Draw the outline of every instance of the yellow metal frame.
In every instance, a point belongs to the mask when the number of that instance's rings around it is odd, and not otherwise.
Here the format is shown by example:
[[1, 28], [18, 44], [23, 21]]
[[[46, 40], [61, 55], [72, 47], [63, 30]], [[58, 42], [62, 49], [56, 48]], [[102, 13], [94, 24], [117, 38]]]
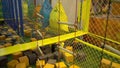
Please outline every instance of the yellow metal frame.
[[[44, 46], [50, 44], [57, 43], [58, 41], [58, 40], [59, 36], [55, 36], [57, 37], [54, 37], [46, 39], [43, 40], [43, 45], [40, 44], [42, 44], [42, 40], [37, 41], [28, 43], [20, 44], [19, 44], [12, 46], [4, 48], [1, 48], [0, 51], [0, 56], [2, 56], [14, 53], [19, 51], [23, 51], [35, 48], [37, 47], [37, 42], [39, 45], [40, 46]], [[67, 34], [63, 35], [60, 35], [60, 40], [59, 41], [64, 41], [68, 39], [74, 38], [75, 36], [75, 32]], [[79, 31], [76, 32], [76, 37], [85, 35], [86, 33], [87, 35], [87, 32]]]
[[[91, 4], [91, 0], [83, 0], [83, 2], [81, 3], [79, 3], [78, 10], [78, 22], [81, 22], [82, 30], [83, 31], [88, 32], [89, 26], [89, 20], [90, 14], [90, 10], [91, 6], [90, 8]], [[81, 11], [79, 10], [82, 10], [82, 14], [80, 16]], [[83, 21], [80, 21], [80, 17], [81, 19]], [[82, 3], [82, 7], [81, 9], [81, 5]]]
[[93, 37], [98, 38], [104, 39], [111, 42], [115, 43], [120, 45], [120, 42], [107, 38], [102, 37], [102, 36], [91, 33], [87, 33]]
[[91, 0], [83, 0], [84, 3], [83, 4], [82, 11], [83, 9], [82, 14], [83, 14], [82, 17], [82, 28], [83, 26], [82, 30], [86, 32], [88, 32], [89, 26], [90, 13], [91, 4]]

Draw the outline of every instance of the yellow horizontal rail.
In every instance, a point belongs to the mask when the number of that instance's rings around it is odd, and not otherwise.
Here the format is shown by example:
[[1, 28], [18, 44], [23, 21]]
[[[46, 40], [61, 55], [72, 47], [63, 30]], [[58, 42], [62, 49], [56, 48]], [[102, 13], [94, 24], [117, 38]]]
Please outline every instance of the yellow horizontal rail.
[[75, 39], [81, 43], [85, 44], [85, 45], [93, 48], [99, 51], [102, 51], [107, 54], [118, 59], [120, 59], [120, 56], [111, 52], [108, 51], [103, 49], [91, 44], [81, 40], [77, 38]]
[[102, 36], [91, 33], [87, 33], [93, 37], [98, 38], [104, 39], [111, 42], [115, 43], [120, 45], [120, 42], [107, 38], [102, 37]]
[[[57, 43], [58, 41], [59, 36], [55, 36], [57, 37], [54, 37], [46, 39], [43, 40], [43, 45], [40, 44], [42, 44], [42, 40], [37, 41], [28, 43], [20, 44], [19, 44], [12, 46], [4, 48], [1, 48], [0, 51], [0, 56], [2, 56], [14, 53], [20, 51], [24, 51], [30, 49], [36, 48], [37, 46], [37, 42], [39, 45], [40, 46], [44, 46], [50, 44]], [[63, 35], [60, 35], [60, 41], [64, 41], [68, 39], [74, 38], [75, 36], [75, 32], [67, 34]], [[79, 31], [76, 32], [76, 37], [79, 36], [81, 36], [87, 34], [87, 32]]]
[[3, 21], [5, 19], [1, 18], [0, 21]]

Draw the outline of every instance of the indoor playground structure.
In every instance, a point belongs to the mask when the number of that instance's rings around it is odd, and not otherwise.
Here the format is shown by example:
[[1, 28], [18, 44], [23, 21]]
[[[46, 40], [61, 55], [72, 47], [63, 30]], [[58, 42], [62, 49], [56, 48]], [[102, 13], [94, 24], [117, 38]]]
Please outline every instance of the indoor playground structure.
[[118, 0], [0, 0], [0, 68], [120, 68], [120, 10], [119, 5], [120, 7], [120, 1]]

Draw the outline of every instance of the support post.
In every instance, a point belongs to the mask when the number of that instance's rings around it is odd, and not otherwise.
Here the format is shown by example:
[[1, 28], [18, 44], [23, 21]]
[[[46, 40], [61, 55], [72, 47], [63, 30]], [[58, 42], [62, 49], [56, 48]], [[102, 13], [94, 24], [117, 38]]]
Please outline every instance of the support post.
[[[91, 0], [81, 0], [83, 1], [80, 0], [80, 2], [78, 10], [78, 21], [81, 26], [80, 28], [82, 28], [80, 29], [86, 32], [88, 32], [89, 28], [89, 24], [90, 12], [91, 4]], [[81, 13], [81, 11], [82, 11], [82, 12]]]

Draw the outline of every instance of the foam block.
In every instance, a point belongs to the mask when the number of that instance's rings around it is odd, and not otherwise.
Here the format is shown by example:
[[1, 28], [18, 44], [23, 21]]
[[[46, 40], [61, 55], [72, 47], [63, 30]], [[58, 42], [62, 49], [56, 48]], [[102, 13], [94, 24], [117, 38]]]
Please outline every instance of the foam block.
[[4, 31], [8, 31], [8, 27], [4, 27], [4, 29], [3, 27]]
[[0, 56], [0, 67], [3, 67], [7, 65], [8, 60], [6, 56]]
[[28, 51], [24, 51], [23, 54], [24, 55], [26, 56], [33, 53], [32, 52], [31, 50], [26, 50]]
[[25, 63], [27, 67], [28, 65], [29, 67], [29, 60], [27, 56], [24, 56], [19, 58], [20, 63]]
[[32, 48], [34, 49], [30, 49], [38, 56], [41, 56], [41, 54], [37, 48]]
[[32, 67], [27, 67], [30, 68], [34, 68]]
[[36, 63], [36, 68], [38, 68], [42, 67], [43, 68], [45, 65], [45, 60], [37, 60]]
[[10, 32], [6, 32], [8, 33], [4, 36], [8, 37], [12, 36], [12, 33]]
[[6, 35], [8, 33], [4, 31], [3, 30], [1, 34], [4, 35]]
[[0, 40], [0, 44], [4, 46], [5, 42], [6, 43], [3, 39], [1, 42]]
[[5, 41], [9, 43], [10, 41], [11, 43], [12, 38], [6, 38]]
[[56, 63], [56, 68], [67, 68], [67, 67], [64, 62], [58, 62], [60, 63]]
[[31, 40], [30, 38], [31, 42], [36, 41], [38, 40], [35, 38], [31, 38]]
[[48, 54], [52, 52], [51, 48], [48, 44], [48, 46], [45, 46], [41, 47], [42, 50], [44, 54]]
[[20, 39], [20, 37], [18, 35], [14, 35], [13, 38], [15, 38], [18, 42]]
[[31, 68], [33, 67], [29, 67], [27, 68]]
[[26, 68], [26, 64], [24, 63], [18, 63], [16, 66], [16, 68]]
[[34, 10], [34, 14], [33, 15], [34, 17], [38, 17], [37, 14], [37, 12], [38, 14], [41, 8], [41, 6], [39, 5], [37, 5]]
[[29, 29], [31, 28], [27, 25], [25, 25], [25, 30]]
[[37, 57], [37, 55], [33, 53], [34, 54], [29, 54], [27, 55], [29, 59], [29, 63], [31, 64], [35, 64]]
[[56, 67], [52, 64], [48, 64], [48, 63], [43, 67], [46, 68], [53, 68]]
[[15, 30], [11, 29], [8, 29], [8, 32], [13, 32]]
[[73, 55], [65, 52], [64, 55], [64, 59], [65, 57], [66, 62], [71, 63], [69, 62], [73, 62]]
[[49, 59], [47, 63], [51, 64], [55, 64], [56, 62], [56, 60], [54, 59]]
[[102, 61], [101, 62], [105, 64], [110, 65], [111, 61], [106, 59], [102, 59]]
[[67, 49], [71, 51], [73, 51], [73, 47], [71, 46], [66, 46], [66, 50]]
[[2, 45], [0, 45], [0, 48], [4, 48], [4, 46]]
[[111, 65], [111, 61], [106, 59], [102, 59], [101, 63], [101, 65], [102, 63], [101, 68], [109, 68]]
[[8, 61], [7, 66], [9, 68], [15, 68], [15, 67], [19, 62], [17, 60], [13, 60], [9, 62]]
[[112, 64], [112, 68], [120, 68], [120, 64], [113, 62]]
[[15, 34], [16, 34], [16, 31], [13, 31], [10, 33]]
[[72, 65], [68, 68], [80, 68], [80, 67], [76, 65]]
[[5, 35], [1, 35], [0, 38], [0, 40], [5, 40], [6, 36], [5, 38]]
[[25, 36], [31, 36], [32, 34], [31, 30], [27, 30], [29, 29], [25, 30], [24, 31]]
[[12, 46], [12, 43], [8, 43], [4, 44], [4, 47], [7, 47]]
[[39, 25], [34, 25], [36, 26], [33, 28], [38, 29], [40, 28]]
[[17, 42], [18, 40], [17, 39], [12, 37], [11, 43], [13, 44], [11, 45], [19, 44]]
[[12, 54], [14, 59], [18, 59], [18, 58], [23, 56], [23, 53], [21, 52], [17, 52], [13, 54]]

